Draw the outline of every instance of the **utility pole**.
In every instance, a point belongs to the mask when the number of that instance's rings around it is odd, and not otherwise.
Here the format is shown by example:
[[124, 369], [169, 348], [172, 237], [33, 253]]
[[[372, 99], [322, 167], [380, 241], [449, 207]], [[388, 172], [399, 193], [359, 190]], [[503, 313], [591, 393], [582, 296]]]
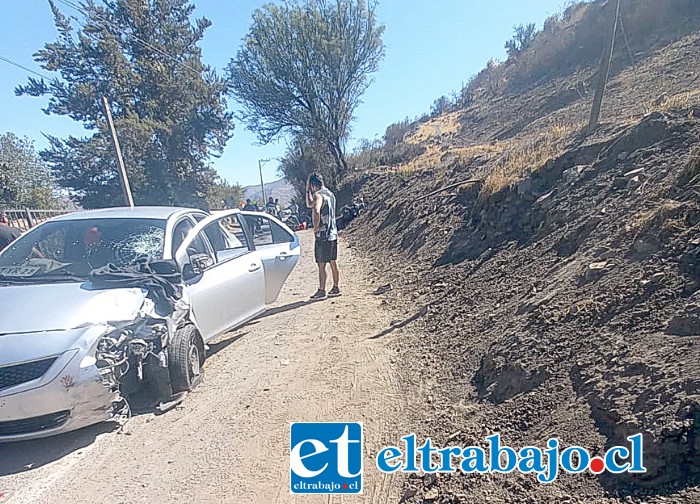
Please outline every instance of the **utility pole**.
[[132, 195], [119, 143], [114, 125], [108, 100], [103, 95], [103, 104], [105, 113], [110, 131], [113, 144], [115, 150], [118, 163], [120, 179], [125, 202], [129, 207], [133, 208], [134, 204]]
[[[597, 128], [601, 110], [605, 89], [614, 52], [614, 47], [620, 11], [621, 0], [608, 0], [608, 4], [611, 10], [611, 18], [612, 29], [608, 39], [607, 38], [601, 58], [598, 80], [587, 130], [587, 134], [592, 134]], [[615, 12], [612, 12], [613, 5], [612, 1], [616, 1]]]
[[260, 162], [259, 163], [260, 181], [262, 194], [263, 206], [265, 205], [266, 201], [264, 186], [262, 171], [262, 165], [270, 161], [270, 159], [262, 159], [258, 161]]

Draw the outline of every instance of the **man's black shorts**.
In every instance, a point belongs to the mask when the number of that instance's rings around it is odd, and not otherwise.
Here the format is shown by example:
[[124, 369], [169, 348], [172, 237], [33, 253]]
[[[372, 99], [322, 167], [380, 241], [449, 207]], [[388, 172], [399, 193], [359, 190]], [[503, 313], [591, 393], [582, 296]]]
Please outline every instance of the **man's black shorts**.
[[328, 241], [324, 240], [315, 240], [315, 259], [316, 263], [326, 263], [337, 260], [337, 240], [332, 240]]

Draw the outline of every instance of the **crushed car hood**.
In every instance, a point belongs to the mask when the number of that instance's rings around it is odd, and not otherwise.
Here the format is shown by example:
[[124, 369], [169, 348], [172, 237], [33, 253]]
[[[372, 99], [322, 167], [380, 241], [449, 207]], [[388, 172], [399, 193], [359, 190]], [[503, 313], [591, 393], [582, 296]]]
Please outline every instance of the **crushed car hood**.
[[2, 311], [0, 318], [0, 338], [6, 334], [67, 330], [92, 324], [114, 321], [126, 321], [134, 319], [143, 305], [148, 291], [138, 288], [129, 288], [98, 290], [90, 290], [90, 283], [59, 283], [51, 284], [12, 285], [0, 287], [0, 304]]

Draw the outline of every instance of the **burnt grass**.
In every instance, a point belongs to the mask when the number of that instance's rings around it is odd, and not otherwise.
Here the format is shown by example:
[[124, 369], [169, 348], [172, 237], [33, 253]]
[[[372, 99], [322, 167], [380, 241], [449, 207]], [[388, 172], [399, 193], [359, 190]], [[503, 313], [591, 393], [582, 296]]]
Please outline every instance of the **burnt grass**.
[[[357, 250], [371, 256], [378, 269], [378, 282], [391, 282], [394, 289], [386, 295], [386, 303], [399, 306], [420, 330], [412, 334], [389, 336], [417, 394], [412, 414], [418, 435], [429, 436], [440, 446], [483, 444], [484, 437], [498, 431], [509, 446], [542, 445], [554, 435], [565, 445], [581, 445], [598, 454], [640, 432], [644, 434], [646, 475], [564, 475], [551, 485], [539, 485], [532, 475], [441, 475], [437, 478], [408, 478], [404, 490], [404, 502], [475, 502], [700, 502], [700, 176], [697, 146], [700, 135], [700, 107], [689, 105], [643, 113], [638, 106], [656, 99], [661, 78], [668, 93], [697, 88], [700, 36], [696, 34], [650, 52], [612, 78], [601, 126], [594, 136], [574, 135], [563, 154], [544, 163], [523, 180], [484, 197], [478, 183], [417, 200], [444, 184], [483, 173], [483, 159], [467, 163], [444, 162], [410, 174], [383, 173], [379, 170], [356, 174], [347, 184], [369, 202], [369, 208], [344, 234]], [[519, 138], [538, 138], [556, 117], [585, 122], [592, 96], [573, 97], [566, 105], [527, 111], [528, 104], [554, 103], [551, 82], [509, 98], [512, 111], [500, 101], [476, 104], [464, 111], [462, 133], [451, 141], [457, 145], [496, 140], [517, 125]], [[516, 117], [534, 117], [528, 125], [518, 125]]]

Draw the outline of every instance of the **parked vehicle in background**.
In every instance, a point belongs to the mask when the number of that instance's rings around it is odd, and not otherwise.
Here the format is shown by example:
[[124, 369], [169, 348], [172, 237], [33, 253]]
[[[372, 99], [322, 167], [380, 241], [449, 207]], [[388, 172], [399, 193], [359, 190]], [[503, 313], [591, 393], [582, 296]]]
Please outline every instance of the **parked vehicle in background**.
[[[263, 213], [228, 210], [211, 214], [195, 209], [163, 207], [137, 207], [85, 211], [54, 218], [25, 233], [0, 254], [0, 303], [3, 307], [0, 334], [0, 442], [48, 436], [128, 414], [130, 397], [146, 390], [157, 402], [171, 402], [197, 384], [206, 355], [206, 343], [217, 335], [228, 331], [263, 313], [266, 305], [275, 301], [284, 282], [299, 260], [300, 248], [296, 234], [276, 218]], [[261, 231], [254, 234], [247, 221], [254, 218], [261, 222]]]

